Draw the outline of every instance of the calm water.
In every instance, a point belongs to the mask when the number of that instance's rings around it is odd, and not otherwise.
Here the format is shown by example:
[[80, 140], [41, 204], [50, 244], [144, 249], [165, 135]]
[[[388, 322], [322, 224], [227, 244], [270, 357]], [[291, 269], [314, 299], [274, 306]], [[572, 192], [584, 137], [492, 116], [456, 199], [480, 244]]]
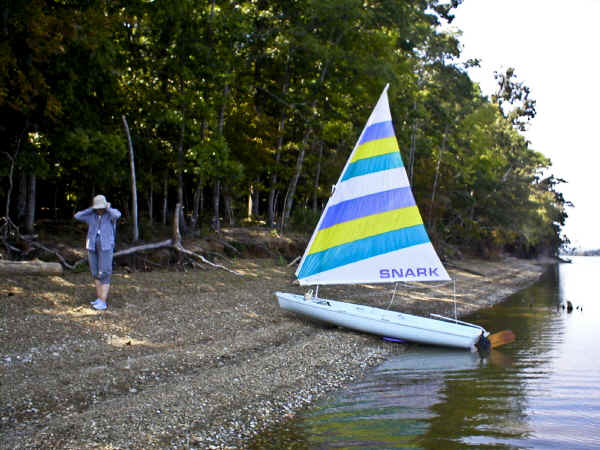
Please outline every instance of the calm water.
[[[417, 346], [379, 366], [364, 380], [326, 400], [294, 421], [260, 436], [251, 444], [251, 448], [292, 448], [305, 449], [354, 448], [404, 448], [449, 449], [482, 448], [599, 449], [600, 445], [600, 297], [596, 283], [600, 276], [600, 258], [580, 257], [571, 264], [561, 264], [552, 269], [534, 286], [512, 297], [506, 302], [470, 318], [493, 331], [511, 329], [517, 334], [517, 342], [493, 351], [486, 360], [468, 352]], [[574, 304], [571, 314], [557, 306], [568, 299]]]

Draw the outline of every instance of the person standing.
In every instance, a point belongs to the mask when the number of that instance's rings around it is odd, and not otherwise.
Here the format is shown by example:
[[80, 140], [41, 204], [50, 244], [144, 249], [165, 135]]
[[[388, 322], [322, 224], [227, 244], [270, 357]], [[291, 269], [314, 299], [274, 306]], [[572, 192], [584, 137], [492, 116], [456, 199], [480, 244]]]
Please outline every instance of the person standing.
[[107, 306], [107, 299], [109, 291], [112, 272], [112, 264], [116, 234], [116, 222], [121, 216], [121, 211], [111, 208], [111, 204], [107, 202], [104, 195], [98, 195], [93, 198], [92, 206], [75, 214], [74, 219], [88, 223], [88, 230], [86, 242], [90, 270], [94, 279], [97, 298], [90, 303], [96, 310], [105, 310]]

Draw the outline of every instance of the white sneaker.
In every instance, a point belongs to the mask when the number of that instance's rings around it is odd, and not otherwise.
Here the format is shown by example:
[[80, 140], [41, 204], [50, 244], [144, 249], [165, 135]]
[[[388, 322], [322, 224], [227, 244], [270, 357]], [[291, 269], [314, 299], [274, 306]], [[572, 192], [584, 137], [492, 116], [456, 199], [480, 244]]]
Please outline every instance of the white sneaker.
[[103, 310], [107, 309], [107, 304], [103, 301], [99, 299], [92, 305], [94, 309], [99, 310]]
[[97, 298], [93, 301], [89, 303], [92, 305], [92, 306], [98, 303], [99, 302], [100, 302], [102, 301], [98, 298]]

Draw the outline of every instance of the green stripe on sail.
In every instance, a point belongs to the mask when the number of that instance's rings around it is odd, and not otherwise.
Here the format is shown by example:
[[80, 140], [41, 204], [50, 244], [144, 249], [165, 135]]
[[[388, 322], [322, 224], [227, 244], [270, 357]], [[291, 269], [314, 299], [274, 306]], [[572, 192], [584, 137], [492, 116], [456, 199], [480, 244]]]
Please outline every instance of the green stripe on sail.
[[329, 270], [383, 254], [409, 247], [430, 242], [426, 231], [424, 225], [418, 225], [416, 226], [393, 231], [335, 247], [313, 254], [307, 256], [297, 276], [301, 279]]
[[393, 152], [360, 160], [349, 164], [344, 172], [341, 181], [344, 181], [356, 177], [369, 174], [397, 168], [403, 167], [402, 159], [399, 152]]
[[354, 162], [359, 160], [394, 152], [399, 151], [399, 147], [395, 135], [390, 137], [384, 138], [366, 142], [358, 147], [355, 152], [351, 161]]
[[368, 216], [341, 223], [325, 229], [321, 229], [317, 234], [314, 239], [310, 249], [309, 254], [317, 253], [330, 248], [351, 242], [361, 240], [376, 235], [421, 224], [423, 223], [418, 209], [415, 205], [411, 207], [402, 208]]

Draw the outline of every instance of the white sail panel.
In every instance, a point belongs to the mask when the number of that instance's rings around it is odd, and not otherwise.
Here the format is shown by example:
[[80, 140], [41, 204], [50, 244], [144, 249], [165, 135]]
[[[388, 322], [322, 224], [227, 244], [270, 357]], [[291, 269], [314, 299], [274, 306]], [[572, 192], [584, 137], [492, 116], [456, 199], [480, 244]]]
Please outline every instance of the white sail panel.
[[330, 201], [328, 207], [332, 205], [356, 198], [362, 197], [380, 192], [388, 191], [397, 188], [410, 186], [407, 174], [404, 167], [365, 175], [362, 177], [356, 177], [339, 183], [335, 188], [335, 192]]
[[384, 89], [365, 126], [366, 130], [369, 126], [379, 122], [387, 122], [392, 120], [387, 93], [389, 87], [388, 83], [384, 88]]

